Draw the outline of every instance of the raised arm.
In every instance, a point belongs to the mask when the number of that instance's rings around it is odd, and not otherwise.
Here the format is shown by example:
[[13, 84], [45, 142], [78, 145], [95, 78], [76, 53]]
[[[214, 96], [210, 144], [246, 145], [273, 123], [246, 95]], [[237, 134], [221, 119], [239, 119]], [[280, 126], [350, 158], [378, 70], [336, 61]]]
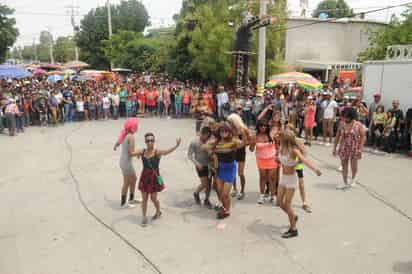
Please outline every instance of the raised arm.
[[192, 142], [191, 143], [189, 146], [188, 152], [187, 155], [189, 160], [196, 166], [200, 166], [200, 163], [197, 162], [194, 156], [195, 152], [195, 144], [196, 143]]
[[320, 176], [322, 174], [319, 168], [304, 156], [300, 150], [301, 149], [294, 149], [294, 152], [301, 162], [307, 166], [317, 174], [317, 176]]
[[178, 138], [176, 141], [176, 145], [169, 149], [165, 150], [158, 150], [157, 153], [158, 156], [165, 156], [175, 151], [179, 146], [181, 142], [181, 138]]
[[259, 114], [259, 115], [257, 119], [259, 121], [263, 119], [268, 111], [275, 105], [272, 104], [268, 106]]

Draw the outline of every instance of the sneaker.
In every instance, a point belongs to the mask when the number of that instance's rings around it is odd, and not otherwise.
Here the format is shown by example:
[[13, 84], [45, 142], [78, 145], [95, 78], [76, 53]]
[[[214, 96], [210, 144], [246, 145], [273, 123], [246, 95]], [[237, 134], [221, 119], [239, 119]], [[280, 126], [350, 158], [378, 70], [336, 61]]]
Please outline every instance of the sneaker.
[[336, 187], [337, 190], [344, 190], [347, 186], [347, 184], [345, 183], [338, 183]]
[[215, 210], [217, 211], [221, 210], [222, 206], [220, 204], [216, 204], [214, 207]]
[[205, 206], [209, 209], [213, 209], [213, 206], [208, 199], [205, 199], [204, 202], [204, 206]]
[[288, 238], [297, 237], [298, 235], [298, 230], [294, 230], [290, 229], [288, 231], [282, 234], [282, 238]]
[[356, 186], [356, 178], [350, 178], [349, 180], [348, 187], [351, 188], [355, 188]]
[[258, 204], [264, 204], [265, 199], [263, 195], [260, 195], [257, 201]]
[[201, 201], [198, 193], [193, 193], [194, 199], [196, 203], [196, 204], [200, 205], [201, 203]]
[[342, 166], [339, 166], [338, 171], [342, 172], [343, 169]]
[[133, 204], [127, 203], [127, 207], [130, 208], [135, 208], [136, 206], [136, 204]]
[[142, 227], [146, 227], [148, 223], [148, 222], [147, 218], [143, 218], [141, 224]]
[[220, 212], [218, 213], [217, 214], [217, 219], [224, 219], [230, 216], [230, 212], [229, 214], [225, 209], [222, 208]]
[[245, 197], [245, 193], [240, 193], [237, 195], [237, 199], [239, 200], [243, 200]]
[[324, 145], [325, 143], [321, 141], [320, 140], [319, 145]]
[[328, 142], [328, 143], [325, 144], [326, 147], [330, 147], [332, 144]]
[[135, 199], [133, 200], [129, 200], [128, 204], [129, 203], [131, 205], [139, 204], [141, 201]]
[[238, 196], [238, 192], [234, 190], [233, 192], [232, 190], [231, 197], [235, 197]]

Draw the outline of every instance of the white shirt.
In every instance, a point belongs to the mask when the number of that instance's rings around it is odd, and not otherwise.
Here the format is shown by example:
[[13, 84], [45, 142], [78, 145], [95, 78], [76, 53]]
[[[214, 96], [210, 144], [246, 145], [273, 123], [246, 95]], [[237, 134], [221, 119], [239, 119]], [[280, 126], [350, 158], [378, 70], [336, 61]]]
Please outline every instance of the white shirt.
[[218, 106], [221, 106], [229, 102], [229, 100], [227, 92], [221, 92], [223, 93], [218, 93], [217, 96]]
[[334, 100], [327, 101], [325, 100], [322, 104], [321, 106], [324, 111], [323, 118], [326, 119], [333, 119], [335, 116], [335, 109], [338, 108], [338, 105], [336, 101]]
[[120, 96], [117, 94], [113, 94], [111, 97], [111, 99], [113, 103], [114, 106], [119, 106], [120, 102]]
[[105, 98], [104, 96], [102, 100], [103, 104], [103, 108], [105, 109], [109, 109], [110, 107], [110, 100], [106, 95]]
[[63, 99], [63, 96], [61, 92], [58, 92], [55, 96], [56, 99], [59, 105], [62, 101]]
[[84, 102], [82, 101], [76, 101], [76, 107], [78, 112], [84, 112]]

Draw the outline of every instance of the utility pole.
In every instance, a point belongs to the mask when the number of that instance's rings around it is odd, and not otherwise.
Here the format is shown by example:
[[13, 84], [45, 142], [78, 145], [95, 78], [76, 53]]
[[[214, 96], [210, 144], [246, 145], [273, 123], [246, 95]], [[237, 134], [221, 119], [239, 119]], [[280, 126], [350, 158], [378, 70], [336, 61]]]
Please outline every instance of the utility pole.
[[110, 70], [112, 70], [114, 68], [111, 55], [112, 46], [111, 42], [112, 34], [112, 26], [111, 13], [110, 0], [107, 0], [107, 4], [108, 22], [109, 37], [110, 41]]
[[51, 27], [46, 28], [48, 29], [50, 35], [49, 38], [49, 50], [50, 60], [51, 64], [54, 64], [54, 60], [53, 45], [53, 38], [51, 30]]
[[33, 43], [34, 57], [34, 61], [37, 61], [38, 60], [37, 51], [36, 39], [34, 37], [33, 39]]
[[[264, 90], [265, 82], [265, 76], [266, 54], [266, 27], [263, 27], [259, 29], [259, 37], [258, 58], [258, 75], [257, 92], [258, 94], [262, 94]], [[267, 0], [260, 0], [260, 9], [259, 14], [260, 18], [262, 18], [266, 16], [267, 10]]]
[[70, 6], [66, 6], [71, 17], [71, 24], [73, 28], [73, 34], [75, 45], [75, 60], [78, 61], [79, 59], [79, 50], [77, 46], [76, 37], [79, 27], [76, 25], [75, 18], [76, 15], [79, 15], [79, 6], [69, 5]]

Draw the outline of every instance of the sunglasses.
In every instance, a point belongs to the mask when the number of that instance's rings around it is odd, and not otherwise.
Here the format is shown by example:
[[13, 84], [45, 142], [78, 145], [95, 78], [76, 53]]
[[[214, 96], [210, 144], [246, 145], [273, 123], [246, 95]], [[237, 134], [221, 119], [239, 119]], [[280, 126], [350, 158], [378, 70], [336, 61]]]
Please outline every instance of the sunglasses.
[[156, 141], [153, 139], [146, 139], [146, 141], [144, 142], [149, 143], [153, 143]]

